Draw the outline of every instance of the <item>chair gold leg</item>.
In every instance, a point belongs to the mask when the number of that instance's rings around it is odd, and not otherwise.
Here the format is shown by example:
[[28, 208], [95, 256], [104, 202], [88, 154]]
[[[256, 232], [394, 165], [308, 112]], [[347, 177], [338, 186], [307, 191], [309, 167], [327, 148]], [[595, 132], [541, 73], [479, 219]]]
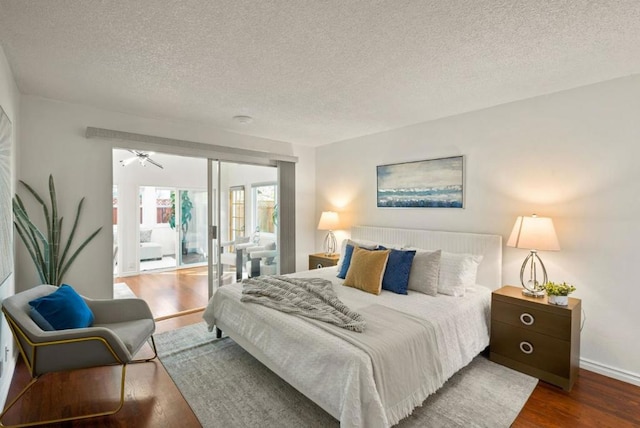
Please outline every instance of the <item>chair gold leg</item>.
[[152, 357], [145, 359], [141, 359], [133, 360], [129, 363], [131, 364], [147, 362], [149, 362], [157, 358], [158, 354], [157, 355], [157, 350], [155, 342], [153, 335], [150, 336], [151, 342], [151, 346], [154, 353], [153, 357]]
[[5, 425], [2, 421], [5, 415], [19, 400], [31, 387], [33, 387], [42, 376], [32, 378], [31, 380], [15, 398], [8, 404], [0, 415], [0, 427], [4, 427], [8, 426], [17, 428], [22, 427], [27, 427], [51, 424], [91, 418], [112, 415], [120, 411], [124, 405], [125, 395], [126, 364], [122, 364], [122, 369], [120, 387], [120, 397], [118, 405], [115, 409], [101, 412], [81, 415], [57, 419], [54, 419], [24, 423], [13, 425]]
[[19, 400], [34, 384], [38, 381], [39, 377], [33, 377], [28, 383], [19, 393], [13, 400], [6, 405], [4, 410], [0, 414], [0, 426], [6, 426], [2, 422], [4, 416]]

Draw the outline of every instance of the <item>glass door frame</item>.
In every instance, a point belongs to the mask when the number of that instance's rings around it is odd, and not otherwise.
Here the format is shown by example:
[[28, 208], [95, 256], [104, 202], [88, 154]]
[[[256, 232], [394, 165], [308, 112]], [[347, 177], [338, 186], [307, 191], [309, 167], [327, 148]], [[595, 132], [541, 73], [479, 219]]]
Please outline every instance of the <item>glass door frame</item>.
[[[208, 230], [209, 234], [208, 245], [208, 276], [209, 298], [211, 298], [217, 287], [223, 284], [225, 274], [223, 270], [221, 244], [227, 240], [228, 228], [231, 224], [223, 224], [223, 218], [228, 223], [229, 207], [224, 204], [222, 198], [228, 198], [227, 187], [223, 191], [222, 186], [230, 186], [229, 190], [240, 185], [236, 183], [223, 183], [223, 172], [226, 178], [225, 165], [233, 165], [248, 166], [273, 169], [275, 174], [275, 180], [264, 181], [264, 175], [258, 174], [255, 185], [266, 185], [275, 186], [276, 192], [274, 196], [277, 204], [279, 197], [279, 166], [275, 164], [261, 164], [222, 159], [208, 159], [207, 167], [208, 185]], [[276, 269], [280, 273], [280, 251], [279, 227], [276, 226], [274, 232], [269, 232], [273, 235], [278, 253]], [[253, 193], [252, 184], [246, 183], [243, 185], [245, 193], [245, 237], [249, 231], [247, 224], [250, 220], [246, 219], [247, 201], [247, 188], [252, 189], [250, 194]], [[246, 269], [242, 265], [241, 270]]]
[[[220, 160], [208, 158], [207, 161], [207, 175], [208, 205], [207, 209], [208, 247], [208, 298], [211, 299], [216, 289], [221, 282], [222, 268], [220, 257], [220, 247], [219, 243], [220, 237], [220, 215], [221, 207], [220, 202], [221, 193], [219, 190], [219, 185], [221, 181], [221, 175]], [[216, 183], [216, 189], [213, 188], [214, 178]]]

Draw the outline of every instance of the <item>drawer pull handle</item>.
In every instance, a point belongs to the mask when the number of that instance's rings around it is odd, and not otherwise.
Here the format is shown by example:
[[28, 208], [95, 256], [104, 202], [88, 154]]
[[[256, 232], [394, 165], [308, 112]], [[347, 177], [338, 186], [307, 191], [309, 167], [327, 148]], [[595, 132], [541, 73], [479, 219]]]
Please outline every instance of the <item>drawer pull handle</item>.
[[521, 342], [519, 346], [521, 351], [526, 354], [532, 354], [534, 350], [534, 348], [532, 344], [528, 342], [524, 341], [522, 342]]
[[325, 267], [320, 263], [318, 263], [316, 267], [318, 269]]
[[535, 320], [535, 319], [531, 314], [527, 313], [522, 313], [520, 316], [520, 321], [525, 325], [530, 326], [534, 324]]

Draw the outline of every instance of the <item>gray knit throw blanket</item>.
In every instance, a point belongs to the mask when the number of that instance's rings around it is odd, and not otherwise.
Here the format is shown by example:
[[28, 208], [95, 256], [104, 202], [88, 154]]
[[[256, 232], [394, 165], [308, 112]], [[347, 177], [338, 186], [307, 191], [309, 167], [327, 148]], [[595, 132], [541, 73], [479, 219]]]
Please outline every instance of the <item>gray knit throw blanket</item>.
[[330, 281], [319, 278], [294, 278], [282, 276], [262, 276], [242, 280], [243, 289], [241, 301], [256, 303], [284, 312], [325, 322], [356, 332], [364, 331], [366, 324], [361, 315], [351, 310], [338, 299]]

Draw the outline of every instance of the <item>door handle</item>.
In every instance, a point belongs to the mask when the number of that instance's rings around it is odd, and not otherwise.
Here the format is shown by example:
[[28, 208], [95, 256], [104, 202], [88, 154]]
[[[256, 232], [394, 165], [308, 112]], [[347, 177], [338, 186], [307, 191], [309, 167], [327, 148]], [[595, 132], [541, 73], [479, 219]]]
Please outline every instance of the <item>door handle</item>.
[[212, 240], [218, 239], [217, 236], [217, 226], [213, 225], [211, 225], [209, 231], [209, 239]]

